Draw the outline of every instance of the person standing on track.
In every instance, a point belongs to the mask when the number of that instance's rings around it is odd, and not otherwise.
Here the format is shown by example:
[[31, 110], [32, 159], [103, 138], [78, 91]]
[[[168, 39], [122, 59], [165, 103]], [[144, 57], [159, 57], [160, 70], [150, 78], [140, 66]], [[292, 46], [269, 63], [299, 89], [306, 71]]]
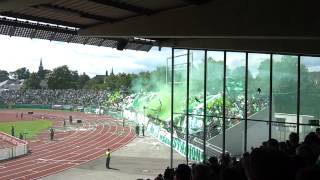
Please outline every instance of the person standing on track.
[[142, 128], [142, 135], [145, 136], [145, 127], [143, 123]]
[[109, 169], [110, 169], [110, 165], [111, 153], [110, 149], [108, 148], [106, 152], [106, 168]]
[[69, 119], [69, 123], [71, 126], [72, 122], [72, 116], [70, 114]]
[[50, 128], [50, 136], [51, 142], [53, 140], [54, 136], [54, 132], [53, 128]]
[[14, 126], [12, 126], [11, 131], [11, 135], [14, 136], [15, 136], [15, 130]]
[[137, 124], [135, 129], [136, 131], [136, 135], [139, 136], [139, 133], [140, 129], [138, 124]]

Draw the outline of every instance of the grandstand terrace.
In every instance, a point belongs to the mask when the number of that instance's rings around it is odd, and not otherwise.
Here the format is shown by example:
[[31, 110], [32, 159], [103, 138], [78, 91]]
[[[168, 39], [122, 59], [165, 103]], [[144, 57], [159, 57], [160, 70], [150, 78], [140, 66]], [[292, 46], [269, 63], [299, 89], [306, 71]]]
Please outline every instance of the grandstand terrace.
[[0, 91], [0, 95], [3, 99], [2, 101], [6, 104], [28, 104], [51, 105], [70, 105], [89, 106], [103, 104], [106, 98], [109, 93], [105, 90], [97, 91], [99, 90], [74, 90], [76, 89], [60, 90], [39, 89], [31, 90], [13, 90], [9, 89], [11, 90]]

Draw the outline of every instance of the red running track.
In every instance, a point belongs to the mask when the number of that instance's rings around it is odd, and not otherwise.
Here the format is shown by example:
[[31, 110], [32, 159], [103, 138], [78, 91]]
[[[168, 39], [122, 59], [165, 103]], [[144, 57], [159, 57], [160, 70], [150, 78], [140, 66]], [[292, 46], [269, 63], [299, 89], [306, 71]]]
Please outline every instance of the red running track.
[[[105, 116], [88, 115], [84, 114], [74, 113], [73, 116], [84, 120], [83, 126], [78, 131], [58, 132], [56, 133], [54, 141], [48, 141], [48, 132], [41, 133], [34, 139], [29, 142], [29, 148], [33, 151], [30, 155], [7, 161], [0, 163], [0, 180], [19, 179], [36, 179], [60, 172], [65, 170], [98, 158], [105, 154], [107, 147], [114, 151], [127, 144], [136, 137], [135, 135], [130, 127], [125, 127], [119, 126], [115, 120], [109, 117]], [[63, 120], [68, 118], [69, 114], [59, 113], [41, 112], [42, 114], [47, 116], [51, 115], [55, 125], [58, 126], [62, 124]]]

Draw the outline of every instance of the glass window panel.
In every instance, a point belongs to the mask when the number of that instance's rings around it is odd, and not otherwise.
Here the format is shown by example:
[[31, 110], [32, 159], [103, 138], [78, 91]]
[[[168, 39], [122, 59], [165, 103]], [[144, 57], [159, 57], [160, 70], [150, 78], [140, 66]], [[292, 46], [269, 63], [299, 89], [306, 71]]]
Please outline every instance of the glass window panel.
[[222, 102], [223, 86], [224, 52], [212, 51], [208, 51], [207, 54], [207, 97], [206, 95], [207, 103], [206, 101], [207, 108], [207, 124], [206, 122], [207, 130], [206, 136], [207, 140], [206, 145], [207, 158], [214, 156], [219, 156], [222, 152], [222, 113], [223, 106]]
[[[320, 117], [320, 109], [319, 111], [320, 103], [320, 57], [315, 57], [301, 56], [300, 63], [301, 61], [300, 68], [300, 124], [318, 124]], [[302, 141], [306, 135], [310, 132], [315, 131], [315, 126], [300, 126], [300, 140]]]
[[243, 122], [244, 114], [244, 108], [245, 78], [245, 62], [246, 54], [237, 52], [227, 52], [226, 63], [227, 66], [226, 71], [226, 121], [225, 119], [226, 127], [226, 151], [230, 152], [233, 156], [241, 156], [243, 152], [244, 132], [244, 120]]
[[[261, 121], [269, 121], [269, 113], [270, 79], [270, 55], [268, 54], [249, 53], [248, 56], [248, 113], [247, 136], [247, 148], [248, 152], [252, 147], [257, 147], [261, 145], [261, 142], [268, 140], [269, 125], [265, 122], [258, 122]], [[254, 121], [248, 121], [252, 119]]]
[[[300, 134], [299, 133], [300, 141], [301, 142], [303, 142], [306, 136], [311, 132], [316, 132], [316, 129], [319, 128], [319, 125], [301, 125], [299, 126], [300, 130], [299, 128]], [[301, 117], [300, 118], [301, 120]]]
[[284, 141], [288, 139], [290, 132], [296, 132], [296, 124], [286, 124], [289, 123], [296, 123], [297, 121], [297, 82], [298, 74], [297, 76], [298, 60], [298, 56], [280, 55], [273, 55], [273, 61], [272, 98], [273, 99], [272, 103], [272, 137], [280, 141]]
[[[163, 158], [160, 163], [165, 166], [169, 166], [171, 158], [170, 154], [171, 134], [170, 124], [171, 116], [171, 64], [172, 60], [171, 55], [171, 48], [164, 48], [160, 51], [154, 51], [162, 60], [157, 65], [156, 69], [149, 72], [141, 72], [139, 80], [134, 81], [132, 85], [135, 87], [132, 87], [135, 92], [135, 98], [131, 105], [135, 110], [135, 114], [132, 114], [135, 121], [137, 121], [140, 126], [140, 136], [142, 131], [142, 125], [144, 125], [146, 134], [157, 139], [161, 130], [162, 141], [169, 146], [160, 148], [160, 151], [163, 152], [159, 158]], [[176, 155], [174, 161], [178, 161], [178, 159], [183, 157]], [[130, 108], [126, 108], [125, 113], [132, 109]], [[125, 124], [129, 123], [126, 119]], [[170, 76], [169, 77], [168, 82], [166, 77]]]
[[269, 130], [269, 123], [263, 121], [257, 120], [259, 121], [248, 120], [247, 124], [248, 128], [247, 137], [247, 151], [249, 151], [250, 152], [252, 148], [259, 147], [263, 142], [268, 140]]
[[201, 50], [190, 50], [189, 57], [190, 64], [189, 89], [189, 110], [188, 108], [189, 116], [189, 160], [198, 162], [203, 160], [202, 151], [203, 153], [203, 140], [203, 135], [204, 125], [203, 127], [204, 109], [203, 107], [204, 103], [204, 67], [205, 51]]
[[[187, 67], [188, 51], [183, 49], [174, 49], [174, 95], [173, 93], [174, 107], [173, 109], [174, 113], [174, 149], [185, 155], [186, 153], [186, 115], [187, 85]], [[173, 165], [175, 168], [178, 164], [175, 160]], [[186, 163], [186, 160], [183, 162]]]
[[262, 120], [269, 121], [269, 113], [270, 79], [270, 54], [263, 54], [249, 53], [248, 56], [248, 118], [256, 120]]

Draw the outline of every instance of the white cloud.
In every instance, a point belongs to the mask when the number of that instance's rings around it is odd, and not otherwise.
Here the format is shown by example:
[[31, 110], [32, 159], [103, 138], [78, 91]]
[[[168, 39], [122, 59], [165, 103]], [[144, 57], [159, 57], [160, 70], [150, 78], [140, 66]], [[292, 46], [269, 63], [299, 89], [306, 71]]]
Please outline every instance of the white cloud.
[[0, 47], [1, 51], [0, 60], [0, 68], [9, 71], [13, 71], [21, 67], [26, 67], [32, 71], [37, 71], [38, 69], [40, 58], [43, 58], [43, 64], [46, 69], [52, 69], [62, 65], [68, 65], [72, 70], [76, 70], [80, 73], [85, 72], [91, 76], [99, 74], [105, 74], [106, 69], [110, 72], [112, 66], [115, 73], [122, 72], [136, 72], [155, 69], [158, 65], [165, 65], [167, 57], [171, 55], [171, 51], [165, 48], [161, 51], [159, 51], [155, 48], [147, 52], [129, 50], [119, 51], [115, 49], [103, 47], [98, 47], [94, 46], [59, 42], [52, 42], [45, 40], [32, 39], [16, 37], [12, 37], [0, 35]]

